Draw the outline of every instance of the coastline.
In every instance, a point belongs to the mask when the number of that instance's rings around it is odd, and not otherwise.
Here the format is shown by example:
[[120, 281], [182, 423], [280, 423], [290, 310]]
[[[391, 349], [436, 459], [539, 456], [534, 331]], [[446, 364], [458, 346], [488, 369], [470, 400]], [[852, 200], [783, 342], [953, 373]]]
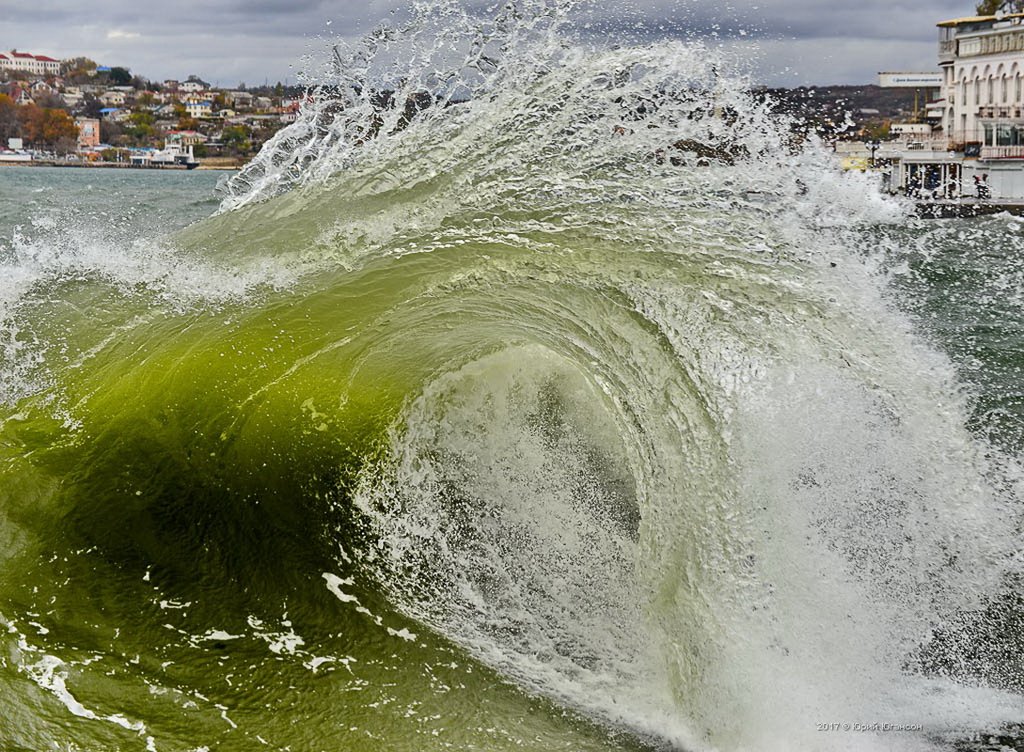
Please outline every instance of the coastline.
[[[165, 170], [190, 171], [187, 166], [179, 164], [155, 165], [142, 165], [119, 162], [89, 161], [45, 160], [5, 161], [0, 159], [0, 167], [50, 167], [96, 169]], [[206, 170], [237, 171], [244, 165], [231, 159], [230, 163], [217, 160], [206, 163], [201, 162], [193, 170]]]

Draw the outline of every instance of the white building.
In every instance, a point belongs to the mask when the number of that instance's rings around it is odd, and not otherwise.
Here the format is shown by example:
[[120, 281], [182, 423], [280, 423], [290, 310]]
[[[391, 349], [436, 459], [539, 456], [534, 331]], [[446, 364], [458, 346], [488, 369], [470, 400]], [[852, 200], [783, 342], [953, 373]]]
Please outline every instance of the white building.
[[953, 198], [978, 195], [979, 181], [995, 200], [1024, 200], [1024, 13], [960, 18], [938, 23], [941, 84], [937, 97], [926, 105], [928, 123], [894, 124], [890, 129], [903, 143], [888, 142], [895, 152], [892, 185], [918, 197]]
[[10, 52], [0, 53], [0, 70], [11, 70], [26, 71], [32, 74], [41, 76], [50, 75], [57, 75], [60, 71], [60, 61], [49, 57], [11, 50]]
[[984, 173], [990, 179], [994, 197], [1015, 198], [1024, 197], [1024, 87], [1024, 14], [959, 18], [939, 23], [939, 63], [943, 73], [943, 104], [942, 127], [949, 149], [965, 156], [963, 179]]
[[961, 147], [976, 145], [980, 148], [978, 156], [984, 159], [1002, 156], [1024, 157], [1024, 120], [1022, 116], [1024, 96], [1024, 13], [1002, 16], [972, 17], [940, 22], [939, 62], [944, 74], [945, 106], [943, 116], [943, 128], [952, 146]]

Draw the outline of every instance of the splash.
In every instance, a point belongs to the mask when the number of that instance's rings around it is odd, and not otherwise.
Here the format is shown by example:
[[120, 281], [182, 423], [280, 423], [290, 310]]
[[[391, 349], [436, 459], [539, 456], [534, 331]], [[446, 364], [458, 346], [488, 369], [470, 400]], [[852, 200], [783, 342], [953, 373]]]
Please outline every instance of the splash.
[[[951, 360], [929, 341], [886, 276], [913, 226], [904, 207], [881, 197], [868, 176], [842, 174], [819, 144], [754, 92], [741, 64], [697, 39], [599, 47], [573, 32], [574, 7], [544, 2], [506, 3], [485, 19], [454, 3], [415, 4], [408, 18], [331, 54], [300, 116], [225, 186], [220, 211], [159, 245], [112, 239], [50, 246], [19, 236], [6, 290], [4, 375], [33, 387], [8, 391], [4, 476], [31, 501], [6, 498], [1, 528], [21, 532], [38, 582], [15, 578], [0, 607], [19, 616], [67, 600], [83, 625], [120, 615], [152, 654], [144, 668], [127, 668], [118, 642], [99, 640], [97, 666], [125, 673], [135, 712], [118, 714], [88, 696], [88, 664], [73, 697], [98, 718], [138, 718], [156, 743], [303, 744], [296, 718], [347, 718], [338, 747], [372, 738], [391, 748], [563, 746], [568, 749], [929, 749], [1021, 720], [1021, 701], [1003, 665], [958, 653], [978, 613], [1002, 613], [1017, 570], [1021, 477], [1013, 455], [968, 429], [974, 401]], [[62, 304], [40, 288], [74, 279], [104, 318], [50, 316]], [[66, 570], [101, 587], [103, 610], [73, 599]], [[204, 736], [182, 737], [176, 725], [183, 709], [203, 720]], [[273, 713], [245, 712], [268, 690], [278, 702]], [[69, 667], [73, 645], [38, 648]], [[78, 546], [47, 559], [50, 539]], [[313, 711], [287, 704], [296, 685]]]

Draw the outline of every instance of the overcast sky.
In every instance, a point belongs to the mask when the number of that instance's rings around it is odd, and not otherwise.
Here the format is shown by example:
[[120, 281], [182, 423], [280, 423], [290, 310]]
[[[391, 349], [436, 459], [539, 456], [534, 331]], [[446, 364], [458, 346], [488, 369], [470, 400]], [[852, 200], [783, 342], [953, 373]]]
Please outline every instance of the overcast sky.
[[[400, 0], [177, 0], [172, 3], [150, 3], [137, 0], [0, 0], [0, 50], [16, 49], [61, 58], [85, 55], [105, 65], [121, 65], [149, 79], [184, 78], [193, 73], [221, 86], [295, 80], [303, 55], [324, 53], [324, 35], [356, 38], [406, 4]], [[838, 3], [821, 0], [760, 0], [713, 2], [705, 0], [592, 0], [598, 14], [606, 19], [605, 34], [616, 36], [615, 27], [634, 29], [638, 23], [652, 34], [718, 34], [717, 39], [744, 46], [743, 57], [757, 61], [755, 79], [777, 85], [873, 83], [879, 70], [936, 70], [937, 21], [973, 14], [974, 0], [866, 0]]]

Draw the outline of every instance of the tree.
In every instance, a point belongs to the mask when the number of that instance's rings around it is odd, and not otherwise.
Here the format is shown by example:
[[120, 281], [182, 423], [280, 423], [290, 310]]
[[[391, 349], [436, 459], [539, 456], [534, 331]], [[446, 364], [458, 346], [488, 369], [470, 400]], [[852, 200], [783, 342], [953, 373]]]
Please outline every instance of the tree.
[[199, 123], [197, 119], [186, 116], [179, 118], [177, 125], [177, 130], [190, 131], [198, 130], [199, 126]]
[[46, 146], [52, 148], [65, 139], [78, 139], [78, 129], [70, 115], [63, 110], [42, 108], [34, 104], [30, 104], [21, 108], [18, 114], [23, 136], [28, 142], [38, 146]]
[[100, 112], [104, 107], [103, 103], [93, 94], [86, 94], [79, 108], [80, 113], [84, 116], [90, 118], [100, 118]]
[[135, 111], [129, 117], [129, 124], [126, 130], [127, 134], [133, 138], [138, 143], [143, 143], [154, 135], [155, 131], [154, 126], [154, 117], [152, 113], [147, 111]]
[[86, 57], [75, 57], [75, 58], [63, 61], [60, 67], [61, 73], [66, 76], [70, 75], [85, 74], [96, 71], [97, 63]]
[[52, 92], [48, 92], [34, 98], [35, 103], [39, 106], [45, 109], [61, 109], [66, 110], [68, 109], [62, 98], [57, 94]]
[[18, 115], [18, 108], [11, 97], [5, 94], [0, 94], [0, 146], [6, 147], [8, 138], [15, 138], [19, 137], [21, 130]]
[[242, 125], [229, 126], [224, 128], [221, 136], [221, 140], [226, 150], [234, 154], [246, 154], [250, 152], [252, 148], [248, 130]]
[[54, 144], [54, 150], [59, 154], [66, 155], [77, 150], [78, 146], [77, 135], [76, 133], [76, 137], [64, 136], [57, 140]]
[[107, 144], [116, 145], [123, 140], [124, 129], [119, 124], [108, 119], [104, 119], [100, 121], [100, 131], [101, 141]]
[[128, 68], [121, 67], [114, 67], [110, 69], [109, 80], [115, 85], [127, 86], [131, 84], [132, 80], [132, 76]]
[[1024, 13], [1024, 0], [981, 0], [976, 7], [977, 14], [981, 16], [989, 16], [998, 14], [1013, 13]]

